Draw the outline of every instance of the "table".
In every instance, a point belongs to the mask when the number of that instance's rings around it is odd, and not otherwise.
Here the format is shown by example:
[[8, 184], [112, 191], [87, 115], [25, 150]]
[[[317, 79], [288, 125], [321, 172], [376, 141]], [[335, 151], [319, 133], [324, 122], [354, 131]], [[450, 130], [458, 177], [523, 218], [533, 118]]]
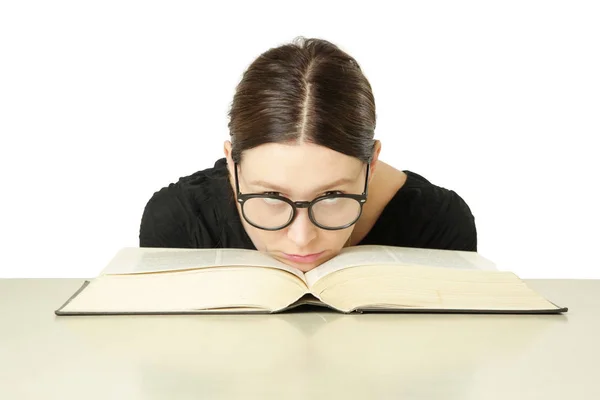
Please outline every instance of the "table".
[[274, 315], [84, 316], [55, 316], [54, 311], [81, 286], [83, 279], [0, 279], [0, 399], [204, 399], [254, 398], [267, 399], [486, 399], [600, 399], [600, 280], [525, 280], [527, 284], [558, 305], [569, 307], [569, 313], [558, 315], [423, 314], [379, 314], [345, 315], [320, 308]]

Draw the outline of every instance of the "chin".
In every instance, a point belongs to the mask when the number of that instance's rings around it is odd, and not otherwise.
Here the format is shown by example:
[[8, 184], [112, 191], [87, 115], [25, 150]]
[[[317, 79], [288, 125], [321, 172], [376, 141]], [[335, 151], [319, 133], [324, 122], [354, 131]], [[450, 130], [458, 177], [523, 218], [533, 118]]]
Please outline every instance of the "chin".
[[315, 262], [311, 263], [305, 263], [295, 262], [286, 258], [282, 255], [276, 255], [275, 258], [282, 262], [303, 272], [308, 272], [329, 260], [335, 255], [328, 251], [327, 251], [325, 255], [321, 258]]
[[298, 264], [291, 265], [294, 267], [305, 273], [317, 267], [319, 264], [316, 263], [312, 264], [296, 263]]
[[300, 263], [294, 262], [288, 259], [283, 256], [275, 255], [273, 255], [277, 260], [289, 266], [297, 269], [303, 272], [307, 272], [313, 269], [319, 265], [321, 263]]

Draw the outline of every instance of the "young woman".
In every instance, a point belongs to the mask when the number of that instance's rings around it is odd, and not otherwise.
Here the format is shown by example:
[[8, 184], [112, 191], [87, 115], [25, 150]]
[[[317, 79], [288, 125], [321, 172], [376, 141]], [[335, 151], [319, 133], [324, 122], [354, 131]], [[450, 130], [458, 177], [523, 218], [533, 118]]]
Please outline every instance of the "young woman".
[[257, 249], [306, 272], [335, 256], [343, 247], [368, 244], [477, 251], [477, 236], [474, 218], [467, 204], [455, 192], [435, 185], [414, 172], [397, 170], [379, 159], [381, 143], [373, 138], [376, 122], [375, 103], [370, 84], [353, 58], [328, 41], [316, 39], [301, 39], [266, 51], [250, 65], [237, 87], [229, 115], [230, 140], [224, 143], [224, 157], [209, 168], [184, 177], [155, 193], [146, 205], [142, 218], [139, 238], [141, 247], [212, 248], [218, 247]]

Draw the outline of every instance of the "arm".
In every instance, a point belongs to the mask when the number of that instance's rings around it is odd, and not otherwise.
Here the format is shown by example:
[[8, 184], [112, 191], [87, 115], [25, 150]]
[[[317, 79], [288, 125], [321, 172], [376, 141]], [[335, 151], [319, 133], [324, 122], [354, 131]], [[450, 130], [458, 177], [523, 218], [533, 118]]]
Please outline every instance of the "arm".
[[445, 193], [444, 198], [440, 203], [439, 209], [432, 219], [423, 225], [423, 238], [428, 248], [432, 248], [454, 250], [477, 251], [477, 233], [475, 219], [467, 203], [455, 192], [450, 190]]
[[212, 247], [207, 241], [208, 235], [204, 234], [199, 222], [199, 216], [195, 213], [187, 196], [176, 185], [171, 185], [155, 193], [147, 203], [142, 215], [139, 236], [139, 247], [193, 248], [206, 247]]

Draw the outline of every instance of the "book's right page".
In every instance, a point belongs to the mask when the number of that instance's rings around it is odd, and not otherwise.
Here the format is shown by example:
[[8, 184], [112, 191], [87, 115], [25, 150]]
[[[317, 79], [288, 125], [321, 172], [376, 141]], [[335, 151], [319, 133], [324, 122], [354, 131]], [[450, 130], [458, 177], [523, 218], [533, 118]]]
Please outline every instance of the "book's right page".
[[413, 265], [454, 268], [472, 270], [482, 270], [493, 271], [497, 270], [494, 263], [476, 252], [416, 248], [373, 245], [364, 245], [345, 248], [335, 257], [305, 274], [306, 280], [310, 288], [316, 281], [334, 272], [351, 267], [371, 265]]
[[337, 256], [306, 274], [311, 293], [322, 301], [343, 312], [372, 310], [470, 312], [559, 312], [563, 310], [531, 289], [514, 273], [507, 271], [499, 271], [491, 261], [475, 252], [380, 246], [371, 245], [346, 248]]

